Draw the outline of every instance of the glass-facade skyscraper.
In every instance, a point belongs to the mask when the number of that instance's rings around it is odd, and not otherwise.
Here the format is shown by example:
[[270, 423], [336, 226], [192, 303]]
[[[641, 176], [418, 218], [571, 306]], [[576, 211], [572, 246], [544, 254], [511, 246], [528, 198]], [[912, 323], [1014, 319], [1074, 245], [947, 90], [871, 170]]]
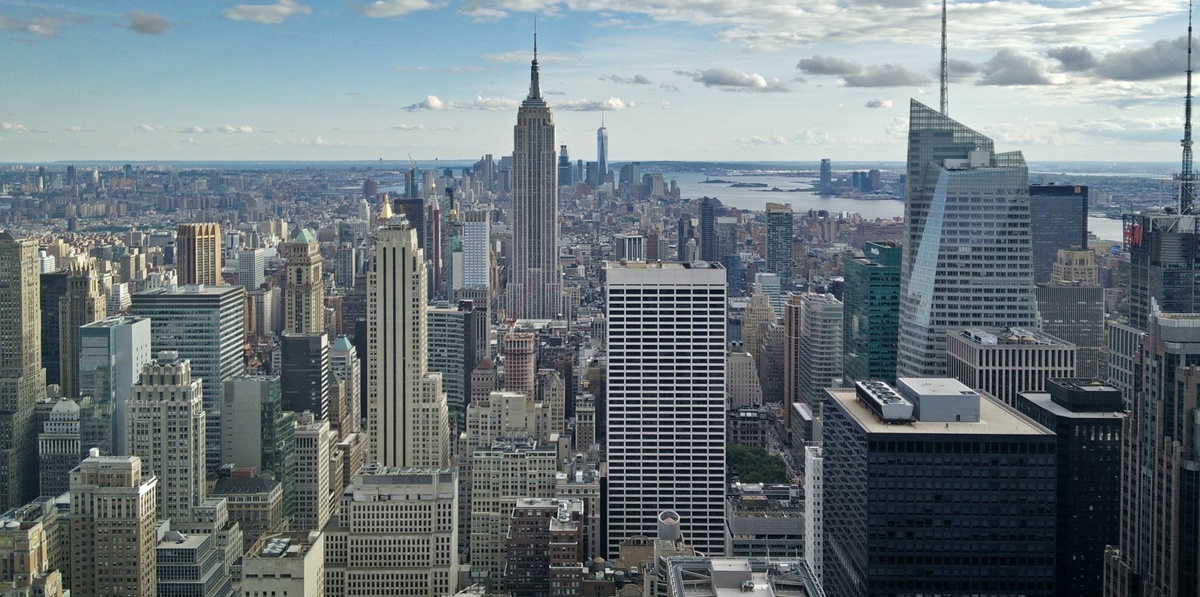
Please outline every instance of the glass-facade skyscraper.
[[1051, 271], [1059, 250], [1065, 250], [1077, 246], [1082, 249], [1087, 249], [1088, 187], [1079, 185], [1031, 185], [1029, 189], [1032, 248], [1032, 264], [1035, 283], [1049, 282]]
[[911, 104], [905, 213], [906, 232], [902, 258], [897, 376], [944, 376], [947, 330], [977, 327], [1035, 327], [1037, 317], [1031, 263], [1028, 169], [1020, 152], [994, 153], [993, 140], [914, 100]]
[[894, 383], [896, 368], [900, 274], [902, 250], [897, 242], [867, 242], [864, 247], [864, 257], [847, 257], [844, 262], [843, 368], [843, 377], [848, 382], [873, 379]]
[[780, 279], [780, 286], [783, 292], [789, 292], [793, 289], [792, 280], [792, 269], [793, 265], [792, 248], [794, 229], [793, 212], [790, 204], [766, 203], [766, 212], [767, 235], [766, 242], [766, 272], [778, 274]]

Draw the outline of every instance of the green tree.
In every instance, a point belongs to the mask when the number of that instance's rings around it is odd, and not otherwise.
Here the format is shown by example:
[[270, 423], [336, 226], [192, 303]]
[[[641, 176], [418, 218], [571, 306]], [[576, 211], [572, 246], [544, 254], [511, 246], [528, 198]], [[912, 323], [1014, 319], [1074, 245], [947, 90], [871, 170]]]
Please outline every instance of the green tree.
[[770, 454], [763, 448], [743, 446], [734, 444], [727, 447], [727, 481], [737, 480], [746, 483], [789, 483], [786, 465], [782, 459]]

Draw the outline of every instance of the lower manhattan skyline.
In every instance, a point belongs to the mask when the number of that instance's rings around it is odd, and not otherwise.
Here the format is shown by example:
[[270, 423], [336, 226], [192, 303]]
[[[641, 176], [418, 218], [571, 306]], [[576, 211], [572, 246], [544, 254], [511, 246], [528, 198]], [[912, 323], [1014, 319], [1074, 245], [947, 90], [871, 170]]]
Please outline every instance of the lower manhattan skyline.
[[[247, 4], [166, 2], [108, 10], [84, 2], [0, 3], [0, 44], [10, 58], [0, 68], [9, 84], [0, 116], [0, 162], [113, 160], [401, 160], [410, 153], [421, 159], [466, 159], [501, 151], [510, 141], [509, 118], [526, 92], [520, 78], [530, 57], [528, 42], [535, 17], [539, 21], [546, 100], [558, 114], [558, 141], [572, 149], [572, 158], [592, 160], [601, 113], [612, 138], [612, 159], [753, 160], [896, 160], [903, 154], [908, 124], [903, 104], [910, 97], [937, 104], [939, 2], [854, 0], [837, 7], [811, 0], [764, 6], [740, 0], [706, 3], [677, 0], [646, 6], [503, 0], [445, 3], [416, 0], [383, 0], [327, 6], [295, 0]], [[993, 135], [999, 147], [1020, 147], [1031, 160], [1173, 161], [1178, 152], [1187, 2], [1175, 0], [1124, 3], [1026, 1], [947, 3], [951, 115]]]

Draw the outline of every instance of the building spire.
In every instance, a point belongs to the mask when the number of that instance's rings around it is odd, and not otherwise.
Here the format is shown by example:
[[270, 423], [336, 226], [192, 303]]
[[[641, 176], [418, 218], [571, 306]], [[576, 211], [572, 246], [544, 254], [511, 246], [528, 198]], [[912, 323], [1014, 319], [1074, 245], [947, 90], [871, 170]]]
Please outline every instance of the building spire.
[[941, 28], [941, 40], [940, 91], [940, 110], [943, 116], [948, 116], [948, 76], [947, 37], [947, 9], [946, 0], [942, 0]]
[[531, 81], [528, 99], [541, 99], [539, 72], [539, 65], [537, 57], [537, 37], [536, 16], [534, 22], [534, 28], [533, 47], [534, 53], [531, 68]]
[[1192, 214], [1196, 185], [1196, 178], [1193, 168], [1191, 115], [1192, 111], [1192, 4], [1189, 0], [1189, 9], [1186, 86], [1184, 136], [1181, 141], [1182, 149], [1182, 167], [1178, 179], [1180, 183], [1180, 212], [1184, 214]]

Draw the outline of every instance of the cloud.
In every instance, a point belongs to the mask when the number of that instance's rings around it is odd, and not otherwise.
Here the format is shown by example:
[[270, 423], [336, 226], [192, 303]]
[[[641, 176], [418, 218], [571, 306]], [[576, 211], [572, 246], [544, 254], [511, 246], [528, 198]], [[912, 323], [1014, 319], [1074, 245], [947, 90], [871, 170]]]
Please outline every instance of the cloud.
[[433, 111], [456, 110], [505, 111], [518, 109], [519, 101], [501, 98], [489, 98], [478, 96], [473, 100], [462, 102], [446, 102], [434, 95], [429, 95], [423, 101], [406, 106], [402, 109], [409, 111], [429, 110]]
[[893, 108], [893, 101], [890, 99], [877, 99], [872, 99], [866, 102], [865, 107], [870, 108]]
[[1186, 60], [1187, 40], [1186, 36], [1171, 40], [1161, 40], [1146, 48], [1118, 50], [1104, 55], [1094, 70], [1096, 74], [1106, 78], [1124, 81], [1141, 81], [1181, 75]]
[[278, 0], [273, 4], [242, 4], [223, 10], [222, 15], [225, 19], [250, 22], [267, 25], [275, 25], [284, 22], [287, 18], [298, 15], [311, 13], [312, 9], [293, 0]]
[[52, 37], [57, 35], [68, 22], [87, 20], [82, 18], [68, 19], [48, 17], [40, 17], [32, 19], [14, 19], [0, 15], [0, 31], [15, 31], [45, 37]]
[[884, 64], [880, 65], [867, 67], [862, 74], [843, 76], [843, 83], [848, 87], [864, 87], [868, 88], [883, 87], [902, 87], [922, 85], [931, 81], [928, 77], [912, 71], [900, 64]]
[[121, 26], [137, 33], [145, 35], [162, 35], [171, 24], [171, 23], [157, 13], [148, 13], [138, 10], [131, 10], [125, 14], [128, 23]]
[[671, 108], [671, 103], [667, 101], [662, 101], [660, 105], [661, 109], [664, 110], [670, 110]]
[[346, 95], [349, 96], [361, 96], [361, 93], [353, 91], [349, 91], [351, 92], [346, 92]]
[[[234, 134], [247, 134], [254, 133], [255, 129], [247, 125], [236, 126], [226, 125], [213, 127], [193, 126], [177, 131], [186, 134], [207, 134], [211, 133]], [[147, 125], [141, 125], [144, 127]]]
[[789, 136], [777, 134], [766, 137], [755, 135], [736, 139], [735, 143], [742, 145], [757, 146], [807, 145], [816, 145], [830, 142], [833, 138], [827, 133], [822, 133], [806, 130], [795, 135]]
[[700, 71], [676, 71], [676, 74], [687, 76], [693, 80], [706, 86], [728, 91], [769, 92], [788, 92], [792, 91], [791, 87], [785, 82], [777, 78], [767, 78], [756, 73], [747, 73], [726, 67], [716, 67]]
[[[948, 60], [948, 79], [952, 82], [959, 82], [964, 81], [976, 75], [981, 71], [982, 65], [971, 61], [952, 58]], [[940, 77], [940, 72], [935, 72], [936, 77]]]
[[146, 133], [154, 132], [158, 132], [166, 130], [166, 127], [152, 125], [146, 124], [142, 124], [134, 128], [138, 131]]
[[396, 72], [418, 72], [427, 71], [429, 67], [423, 66], [395, 66], [392, 70]]
[[648, 85], [653, 83], [646, 77], [639, 74], [631, 78], [627, 78], [612, 74], [607, 74], [599, 76], [599, 80], [604, 81], [610, 81], [625, 84], [629, 84]]
[[403, 109], [410, 111], [421, 110], [433, 110], [438, 111], [447, 109], [447, 105], [437, 96], [431, 95], [424, 100], [418, 103], [407, 106]]
[[1002, 49], [994, 56], [983, 64], [982, 69], [983, 76], [976, 85], [995, 86], [1014, 86], [1049, 85], [1054, 83], [1048, 75], [1043, 64], [1033, 57], [1008, 49]]
[[63, 126], [63, 130], [67, 132], [78, 133], [91, 132], [95, 132], [95, 129], [89, 129], [78, 126]]
[[801, 59], [795, 67], [802, 72], [811, 75], [858, 75], [864, 71], [864, 66], [860, 64], [847, 60], [830, 56], [815, 55], [811, 58]]
[[19, 132], [17, 133], [29, 132], [29, 129], [25, 126], [21, 124], [17, 123], [5, 122], [0, 122], [0, 131], [9, 132]]
[[[529, 63], [533, 57], [531, 50], [518, 50], [504, 53], [482, 55], [482, 59], [486, 61], [510, 64]], [[553, 53], [547, 54], [543, 53], [538, 55], [538, 59], [539, 63], [557, 63], [575, 61], [576, 57], [565, 54], [557, 54]]]
[[1047, 55], [1051, 58], [1058, 61], [1061, 65], [1062, 70], [1068, 72], [1077, 72], [1090, 70], [1098, 64], [1098, 61], [1089, 49], [1083, 46], [1062, 46], [1048, 50]]
[[676, 92], [681, 91], [679, 87], [675, 85], [665, 84], [660, 84], [659, 89], [663, 91], [670, 92]]
[[378, 18], [401, 17], [414, 12], [429, 10], [436, 10], [445, 5], [441, 3], [433, 3], [426, 0], [376, 0], [366, 5], [359, 7], [360, 12], [370, 18]]
[[420, 130], [425, 129], [423, 125], [401, 124], [391, 127], [396, 130], [409, 131]]
[[595, 101], [593, 100], [569, 100], [552, 104], [553, 109], [568, 111], [617, 111], [637, 106], [632, 102], [626, 102], [616, 97], [611, 97], [604, 100]]

